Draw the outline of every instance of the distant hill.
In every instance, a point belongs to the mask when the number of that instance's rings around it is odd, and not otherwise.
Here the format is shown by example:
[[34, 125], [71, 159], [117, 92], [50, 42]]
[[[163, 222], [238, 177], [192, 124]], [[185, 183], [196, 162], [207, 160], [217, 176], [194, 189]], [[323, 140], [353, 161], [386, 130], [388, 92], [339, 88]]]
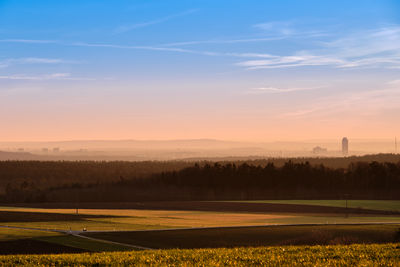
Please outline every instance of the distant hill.
[[216, 149], [244, 147], [253, 143], [229, 141], [225, 141], [212, 139], [183, 139], [181, 140], [79, 140], [63, 141], [41, 142], [0, 142], [0, 147], [17, 147], [33, 149], [49, 148], [59, 147], [62, 149], [75, 150], [73, 149], [107, 150], [121, 150], [144, 149], [155, 149], [159, 150], [166, 149], [197, 149], [212, 148]]
[[10, 152], [0, 151], [0, 160], [41, 160], [42, 158], [41, 156], [32, 154], [27, 152]]
[[[181, 140], [82, 140], [39, 142], [0, 142], [0, 151], [5, 151], [0, 156], [0, 160], [14, 159], [23, 160], [119, 160], [133, 161], [154, 160], [200, 160], [204, 159], [227, 160], [242, 160], [272, 158], [293, 158], [298, 157], [317, 158], [322, 157], [327, 158], [342, 157], [341, 148], [341, 140], [315, 140], [291, 142], [260, 142], [228, 141], [212, 139], [183, 139]], [[393, 140], [373, 140], [349, 139], [349, 156], [358, 156], [383, 153], [388, 154], [395, 152]], [[312, 149], [318, 146], [327, 149], [325, 153], [314, 154]], [[21, 149], [27, 152], [16, 152]]]

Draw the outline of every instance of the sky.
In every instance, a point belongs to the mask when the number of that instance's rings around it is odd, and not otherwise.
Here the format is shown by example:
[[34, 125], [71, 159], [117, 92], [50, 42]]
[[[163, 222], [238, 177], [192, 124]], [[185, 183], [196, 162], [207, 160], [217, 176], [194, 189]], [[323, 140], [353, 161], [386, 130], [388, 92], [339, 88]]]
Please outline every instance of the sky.
[[382, 139], [400, 137], [400, 2], [395, 0], [313, 1], [237, 1], [233, 0], [175, 1], [148, 0], [144, 1], [79, 0], [63, 1], [0, 0], [0, 141], [41, 141], [103, 139], [191, 139], [206, 138], [245, 141], [278, 141], [351, 138]]

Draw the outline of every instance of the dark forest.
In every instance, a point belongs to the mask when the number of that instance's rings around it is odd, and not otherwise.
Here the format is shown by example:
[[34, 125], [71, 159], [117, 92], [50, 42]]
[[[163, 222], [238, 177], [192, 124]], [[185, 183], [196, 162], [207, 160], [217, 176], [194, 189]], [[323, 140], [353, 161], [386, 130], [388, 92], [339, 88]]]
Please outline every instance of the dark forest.
[[348, 163], [348, 167], [334, 167], [324, 164], [324, 160], [311, 162], [306, 159], [278, 160], [226, 162], [200, 162], [196, 163], [183, 161], [149, 162], [49, 162], [27, 161], [8, 161], [0, 162], [0, 201], [7, 203], [38, 202], [80, 202], [171, 200], [235, 200], [268, 199], [400, 199], [400, 161], [395, 161], [397, 157], [391, 158], [387, 155], [377, 155], [372, 162], [368, 158], [356, 158]]

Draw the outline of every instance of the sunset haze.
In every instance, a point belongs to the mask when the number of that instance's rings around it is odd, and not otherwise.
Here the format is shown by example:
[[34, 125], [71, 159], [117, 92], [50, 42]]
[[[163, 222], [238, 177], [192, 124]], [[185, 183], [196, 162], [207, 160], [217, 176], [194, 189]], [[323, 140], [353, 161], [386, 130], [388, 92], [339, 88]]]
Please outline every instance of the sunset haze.
[[160, 140], [209, 138], [223, 140], [268, 142], [277, 141], [294, 141], [316, 139], [339, 140], [344, 136], [354, 139], [382, 139], [391, 140], [400, 135], [400, 8], [398, 1], [245, 1], [123, 1], [114, 2], [106, 1], [13, 1], [2, 0], [0, 4], [0, 141], [118, 140], [123, 139]]

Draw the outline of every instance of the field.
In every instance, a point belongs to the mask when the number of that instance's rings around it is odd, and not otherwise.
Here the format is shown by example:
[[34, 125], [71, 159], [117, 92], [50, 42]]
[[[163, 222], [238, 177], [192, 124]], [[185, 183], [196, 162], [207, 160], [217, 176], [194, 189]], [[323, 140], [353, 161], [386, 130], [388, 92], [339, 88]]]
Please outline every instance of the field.
[[234, 227], [186, 229], [151, 231], [93, 232], [84, 233], [81, 235], [127, 244], [138, 245], [149, 248], [158, 249], [187, 248], [206, 248], [229, 247], [258, 246], [304, 245], [318, 245], [341, 244], [364, 243], [381, 243], [396, 242], [400, 224], [396, 225], [308, 225], [276, 226]]
[[37, 204], [6, 206], [0, 207], [0, 250], [2, 254], [28, 253], [41, 254], [45, 253], [122, 251], [142, 249], [202, 248], [297, 245], [371, 243], [383, 243], [394, 242], [400, 225], [400, 214], [392, 209], [387, 210], [383, 208], [382, 202], [370, 203], [369, 209], [349, 208], [299, 203], [231, 202], [207, 202], [192, 201], [188, 202], [98, 203], [81, 203], [77, 215], [75, 208], [68, 203]]
[[97, 231], [145, 230], [158, 229], [229, 226], [253, 226], [283, 224], [339, 224], [362, 223], [400, 223], [400, 213], [380, 209], [376, 210], [363, 210], [350, 208], [291, 204], [224, 202], [213, 202], [187, 201], [183, 202], [104, 203], [80, 203], [79, 215], [75, 214], [77, 210], [66, 204], [55, 204], [31, 205], [31, 207], [0, 207], [0, 225], [48, 229], [71, 230], [78, 231], [84, 228]]
[[[348, 208], [356, 208], [376, 210], [380, 210], [400, 212], [400, 201], [396, 200], [348, 200], [347, 203]], [[312, 205], [324, 206], [337, 207], [346, 207], [346, 200], [258, 200], [260, 201], [254, 200], [256, 201], [238, 201], [236, 202], [253, 203], [264, 203], [287, 204]]]
[[0, 264], [10, 266], [21, 265], [26, 266], [49, 265], [65, 265], [76, 266], [99, 265], [138, 265], [175, 266], [263, 266], [372, 266], [399, 266], [400, 258], [400, 245], [391, 243], [380, 245], [376, 244], [370, 245], [330, 246], [292, 246], [270, 247], [246, 248], [230, 248], [183, 250], [155, 250], [149, 251], [98, 253], [90, 254], [85, 253], [81, 254], [47, 255], [20, 255], [0, 256]]

